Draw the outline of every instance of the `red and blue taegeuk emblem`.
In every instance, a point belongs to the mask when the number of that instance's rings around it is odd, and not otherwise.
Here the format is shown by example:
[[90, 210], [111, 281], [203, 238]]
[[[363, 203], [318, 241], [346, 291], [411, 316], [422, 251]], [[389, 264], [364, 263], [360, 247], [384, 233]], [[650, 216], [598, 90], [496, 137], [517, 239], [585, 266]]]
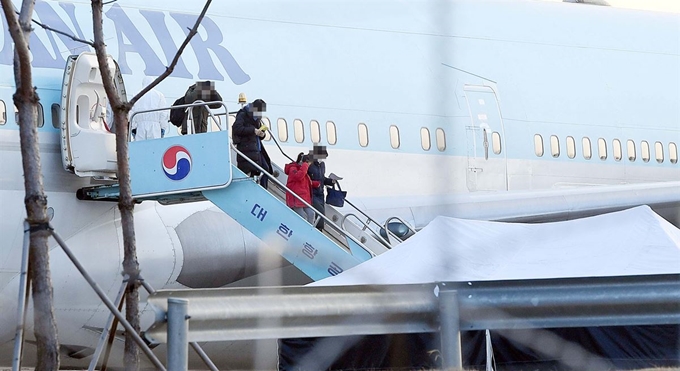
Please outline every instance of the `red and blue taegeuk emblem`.
[[191, 170], [192, 162], [190, 153], [183, 147], [178, 145], [174, 145], [166, 150], [162, 159], [162, 165], [164, 173], [169, 179], [178, 181], [186, 178]]

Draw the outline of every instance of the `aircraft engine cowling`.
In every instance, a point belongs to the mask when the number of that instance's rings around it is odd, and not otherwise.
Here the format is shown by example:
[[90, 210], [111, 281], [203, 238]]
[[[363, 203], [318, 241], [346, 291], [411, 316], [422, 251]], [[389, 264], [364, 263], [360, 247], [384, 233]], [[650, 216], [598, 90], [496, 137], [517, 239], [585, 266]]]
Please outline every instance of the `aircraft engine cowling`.
[[182, 246], [184, 260], [177, 282], [191, 288], [209, 288], [220, 287], [250, 276], [280, 267], [288, 264], [281, 256], [269, 250], [265, 244], [249, 232], [245, 230], [234, 220], [218, 209], [207, 209], [193, 214], [178, 224], [175, 230]]

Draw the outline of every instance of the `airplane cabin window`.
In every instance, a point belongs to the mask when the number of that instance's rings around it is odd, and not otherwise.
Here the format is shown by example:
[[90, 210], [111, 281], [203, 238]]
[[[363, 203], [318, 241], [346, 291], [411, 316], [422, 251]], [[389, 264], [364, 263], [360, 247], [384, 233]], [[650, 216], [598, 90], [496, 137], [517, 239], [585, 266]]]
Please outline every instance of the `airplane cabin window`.
[[613, 152], [614, 160], [619, 162], [622, 158], [622, 148], [621, 143], [618, 139], [614, 139], [612, 143], [613, 147]]
[[368, 134], [368, 129], [365, 123], [359, 123], [358, 127], [358, 131], [359, 143], [362, 147], [367, 147], [369, 141]]
[[497, 155], [500, 154], [502, 149], [501, 144], [501, 137], [499, 133], [497, 132], [492, 132], [492, 147], [493, 153]]
[[[267, 132], [266, 130], [264, 140], [266, 141], [270, 141], [271, 139], [271, 123], [268, 117], [262, 117], [261, 121], [267, 128]], [[231, 115], [230, 118], [231, 120]]]
[[642, 141], [641, 144], [641, 157], [644, 163], [645, 162], [649, 162], [650, 158], [650, 152], [649, 143], [646, 141]]
[[314, 144], [317, 144], [321, 142], [321, 135], [319, 122], [315, 120], [311, 120], [310, 123], [310, 131], [311, 139]]
[[295, 119], [294, 122], [294, 133], [295, 139], [297, 143], [301, 143], [304, 142], [304, 129], [303, 122], [299, 119]]
[[6, 106], [4, 101], [2, 100], [0, 100], [0, 125], [5, 125], [7, 120], [6, 110]]
[[37, 108], [37, 123], [38, 127], [43, 127], [44, 125], [44, 111], [43, 107], [41, 103], [38, 103]]
[[336, 127], [333, 121], [327, 121], [326, 125], [327, 139], [329, 145], [335, 145], [337, 142], [337, 138]]
[[286, 120], [280, 117], [277, 121], [278, 136], [280, 141], [285, 142], [288, 140], [288, 132]]
[[678, 153], [677, 146], [674, 142], [670, 142], [668, 147], [669, 149], [669, 159], [671, 163], [676, 164], [678, 161]]
[[582, 149], [584, 158], [588, 160], [592, 158], [592, 153], [591, 142], [589, 138], [587, 137], [583, 137], [582, 140]]
[[627, 140], [627, 153], [629, 161], [634, 162], [636, 159], [636, 155], [635, 144], [633, 140]]
[[607, 147], [605, 139], [599, 137], [598, 142], [598, 155], [601, 160], [606, 160], [607, 158]]
[[551, 135], [550, 140], [551, 153], [552, 157], [556, 158], [560, 156], [559, 140], [557, 136], [555, 135]]
[[435, 133], [437, 149], [440, 151], [444, 151], [446, 148], [446, 139], [444, 130], [441, 128], [437, 128]]
[[51, 116], [52, 126], [55, 128], [60, 128], [59, 115], [60, 117], [60, 105], [57, 103], [53, 103], [51, 106]]
[[400, 140], [398, 127], [394, 125], [391, 125], [389, 129], [390, 139], [390, 143], [393, 149], [398, 149], [400, 145]]
[[[43, 127], [44, 125], [44, 112], [42, 104], [38, 103], [37, 108], [37, 127]], [[19, 114], [18, 109], [15, 105], [14, 107], [15, 111], [15, 121], [18, 126], [19, 124]], [[6, 114], [5, 116], [4, 115], [6, 121]], [[4, 101], [3, 104], [4, 106]]]
[[537, 157], [542, 157], [544, 153], [544, 148], [542, 136], [539, 134], [535, 134], [534, 139], [534, 147], [535, 153]]
[[423, 126], [420, 130], [421, 138], [421, 146], [425, 151], [429, 151], [431, 147], [431, 142], [429, 129], [424, 127]]
[[576, 154], [575, 140], [572, 136], [568, 136], [566, 139], [567, 147], [567, 154], [568, 158], [573, 159], [575, 158]]
[[664, 159], [663, 147], [662, 143], [657, 141], [656, 143], [655, 141], [655, 153], [656, 161], [659, 163], [663, 163]]

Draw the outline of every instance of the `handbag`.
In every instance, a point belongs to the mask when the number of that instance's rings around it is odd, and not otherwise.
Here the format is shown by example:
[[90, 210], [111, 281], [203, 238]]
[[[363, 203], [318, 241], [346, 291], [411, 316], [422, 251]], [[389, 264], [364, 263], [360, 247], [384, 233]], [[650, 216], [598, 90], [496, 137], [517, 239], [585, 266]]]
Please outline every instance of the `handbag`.
[[[326, 203], [333, 206], [339, 207], [343, 207], [347, 192], [342, 190], [340, 186], [337, 181], [333, 184], [333, 188], [328, 188], [327, 190]], [[336, 185], [338, 189], [335, 189]]]

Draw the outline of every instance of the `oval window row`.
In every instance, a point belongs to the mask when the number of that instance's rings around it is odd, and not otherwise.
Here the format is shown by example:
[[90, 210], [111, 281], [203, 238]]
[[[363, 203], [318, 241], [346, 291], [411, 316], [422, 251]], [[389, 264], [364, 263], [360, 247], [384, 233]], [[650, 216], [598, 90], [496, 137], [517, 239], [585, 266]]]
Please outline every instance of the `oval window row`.
[[[4, 101], [0, 99], [0, 126], [7, 124], [7, 118], [6, 105]], [[44, 127], [44, 112], [42, 104], [38, 103], [37, 108], [38, 106], [38, 114], [37, 121], [38, 127]], [[18, 116], [18, 108], [14, 105], [15, 122], [18, 124], [19, 121]], [[58, 128], [59, 126], [58, 122], [53, 123], [55, 128]]]
[[[648, 141], [642, 140], [639, 146], [639, 157], [644, 162], [649, 162], [652, 158], [652, 147]], [[602, 161], [607, 160], [609, 155], [608, 146], [608, 142], [603, 138], [598, 138], [596, 144], [597, 155]], [[623, 157], [623, 147], [622, 142], [618, 139], [613, 139], [611, 143], [611, 155], [615, 161], [621, 161]], [[635, 141], [630, 139], [626, 141], [626, 156], [630, 162], [635, 162], [638, 157], [638, 147]], [[549, 139], [549, 149], [552, 157], [557, 158], [562, 155], [559, 138], [555, 135], [551, 135]], [[664, 150], [664, 144], [659, 141], [655, 141], [653, 147], [654, 160], [658, 163], [663, 163], [666, 159], [666, 154]], [[593, 152], [591, 140], [587, 137], [581, 138], [582, 158], [590, 160], [593, 156]], [[566, 136], [566, 154], [568, 158], [573, 159], [577, 156], [576, 145], [576, 140], [571, 136]], [[534, 149], [536, 156], [541, 157], [544, 155], [545, 149], [543, 137], [539, 134], [534, 134]], [[675, 165], [678, 161], [678, 149], [676, 143], [670, 141], [666, 147], [669, 161]]]
[[[280, 142], [287, 142], [289, 138], [288, 122], [283, 118], [276, 119], [276, 126], [275, 135]], [[363, 123], [359, 123], [357, 127], [358, 144], [362, 147], [368, 147], [369, 143], [369, 128], [367, 124]], [[298, 143], [303, 143], [305, 140], [305, 133], [303, 120], [298, 119], [293, 119], [293, 138]], [[391, 125], [388, 130], [390, 145], [394, 150], [400, 148], [401, 144], [400, 129], [395, 125]], [[321, 124], [316, 120], [311, 120], [309, 124], [309, 132], [312, 143], [316, 144], [321, 142]], [[326, 121], [326, 140], [329, 145], [333, 145], [337, 144], [337, 131], [336, 124], [332, 121]], [[423, 127], [420, 130], [421, 146], [424, 151], [429, 151], [432, 146], [432, 140], [429, 128]], [[446, 135], [443, 128], [436, 128], [434, 138], [436, 148], [440, 151], [446, 150]], [[269, 129], [265, 138], [265, 142], [271, 140], [272, 130], [272, 121], [267, 117], [263, 117], [262, 121]], [[494, 150], [500, 152], [500, 135], [494, 135]], [[235, 115], [230, 114], [229, 119], [229, 125], [231, 126], [235, 120]]]

